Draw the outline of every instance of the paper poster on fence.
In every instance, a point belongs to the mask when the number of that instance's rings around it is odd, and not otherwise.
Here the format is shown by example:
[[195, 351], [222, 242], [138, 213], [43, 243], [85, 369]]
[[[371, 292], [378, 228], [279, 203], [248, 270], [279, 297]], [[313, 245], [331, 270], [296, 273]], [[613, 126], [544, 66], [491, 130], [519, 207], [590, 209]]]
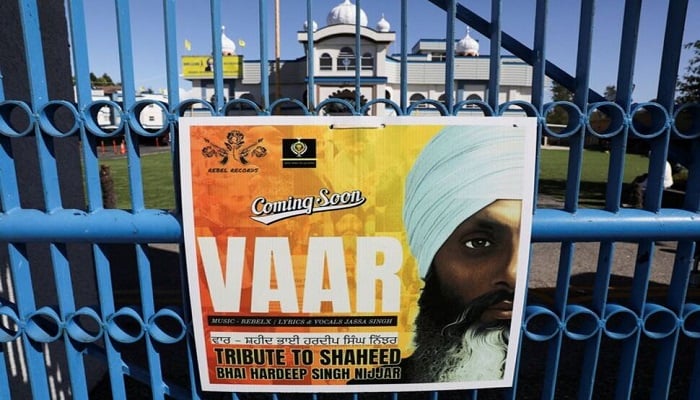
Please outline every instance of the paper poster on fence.
[[303, 392], [404, 391], [511, 386], [523, 307], [530, 238], [536, 133], [536, 120], [527, 118], [419, 117], [296, 117], [181, 118], [179, 132], [182, 181], [183, 223], [197, 362], [204, 391], [299, 391]]

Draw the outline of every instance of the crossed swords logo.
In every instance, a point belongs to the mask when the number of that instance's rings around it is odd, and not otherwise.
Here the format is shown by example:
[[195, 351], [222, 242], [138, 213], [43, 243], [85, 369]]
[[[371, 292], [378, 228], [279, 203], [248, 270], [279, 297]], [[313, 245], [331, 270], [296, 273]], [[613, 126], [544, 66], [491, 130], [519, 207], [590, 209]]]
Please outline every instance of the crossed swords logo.
[[216, 157], [220, 158], [219, 162], [223, 165], [227, 164], [231, 157], [238, 160], [242, 164], [249, 164], [249, 157], [256, 157], [261, 158], [267, 155], [267, 149], [259, 144], [264, 141], [261, 137], [252, 144], [245, 147], [245, 136], [241, 131], [233, 130], [227, 133], [226, 139], [222, 145], [218, 145], [205, 138], [205, 142], [209, 144], [202, 148], [202, 153], [206, 158]]

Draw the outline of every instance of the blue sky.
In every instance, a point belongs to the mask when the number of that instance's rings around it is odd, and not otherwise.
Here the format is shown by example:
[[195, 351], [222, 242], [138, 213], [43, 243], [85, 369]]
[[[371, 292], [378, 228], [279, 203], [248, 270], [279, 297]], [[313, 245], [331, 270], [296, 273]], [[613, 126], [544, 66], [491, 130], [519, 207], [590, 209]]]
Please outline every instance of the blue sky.
[[[134, 56], [136, 86], [159, 90], [166, 87], [162, 0], [129, 0]], [[642, 20], [639, 32], [633, 100], [638, 102], [650, 100], [656, 96], [664, 31], [664, 23], [669, 0], [652, 0], [643, 2]], [[624, 0], [601, 0], [596, 3], [595, 25], [591, 72], [591, 87], [602, 94], [607, 85], [615, 85], [624, 5]], [[89, 40], [90, 70], [98, 75], [106, 72], [116, 80], [120, 79], [116, 32], [115, 0], [86, 0], [85, 5], [86, 21]], [[555, 0], [549, 2], [547, 58], [571, 74], [575, 71], [580, 0]], [[202, 0], [177, 0], [177, 38], [179, 55], [205, 55], [211, 53], [211, 30], [209, 2]], [[236, 42], [243, 40], [246, 45], [236, 50], [248, 60], [259, 60], [259, 3], [253, 0], [221, 0], [221, 21], [227, 35]], [[409, 0], [408, 5], [408, 41], [409, 49], [421, 38], [439, 39], [445, 37], [445, 13], [427, 0]], [[281, 59], [295, 59], [303, 55], [303, 49], [296, 39], [296, 32], [302, 29], [306, 16], [306, 0], [280, 0], [281, 22]], [[502, 30], [531, 48], [533, 40], [535, 0], [504, 0], [502, 4]], [[397, 40], [391, 48], [392, 53], [399, 53], [400, 15], [400, 0], [361, 0], [362, 9], [367, 13], [370, 28], [374, 27], [382, 15], [390, 22], [392, 30], [397, 32]], [[695, 23], [700, 15], [700, 0], [690, 0], [683, 43], [700, 39], [700, 24]], [[343, 0], [313, 0], [312, 17], [320, 26], [324, 26], [328, 12]], [[461, 0], [462, 4], [486, 19], [490, 19], [490, 0]], [[268, 0], [268, 57], [274, 60], [274, 0]], [[489, 39], [472, 30], [470, 35], [479, 41], [482, 55], [488, 54]], [[464, 37], [467, 26], [458, 21], [455, 28], [455, 38]], [[679, 75], [683, 74], [691, 53], [684, 50]], [[190, 52], [183, 45], [186, 39], [193, 45]], [[188, 89], [190, 84], [181, 79], [181, 87]]]

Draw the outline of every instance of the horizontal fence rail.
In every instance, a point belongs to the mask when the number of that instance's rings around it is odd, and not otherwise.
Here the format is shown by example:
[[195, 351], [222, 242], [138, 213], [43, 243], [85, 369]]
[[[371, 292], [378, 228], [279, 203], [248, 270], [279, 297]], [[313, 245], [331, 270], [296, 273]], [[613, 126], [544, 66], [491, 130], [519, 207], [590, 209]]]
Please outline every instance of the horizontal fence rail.
[[[396, 115], [409, 116], [429, 109], [444, 116], [498, 117], [509, 113], [537, 118], [540, 142], [561, 141], [568, 147], [566, 186], [556, 204], [536, 202], [532, 231], [533, 253], [542, 245], [553, 245], [554, 262], [545, 266], [553, 277], [547, 286], [530, 284], [514, 388], [422, 394], [420, 398], [700, 398], [700, 297], [696, 242], [700, 237], [700, 104], [674, 104], [688, 0], [669, 1], [657, 99], [652, 102], [632, 104], [634, 67], [642, 0], [625, 1], [623, 21], [616, 21], [622, 32], [615, 99], [607, 100], [590, 88], [591, 46], [595, 1], [581, 0], [575, 72], [569, 73], [546, 59], [548, 0], [536, 0], [532, 49], [508, 34], [501, 21], [503, 3], [492, 0], [490, 21], [469, 10], [469, 2], [425, 0], [446, 14], [445, 93], [455, 93], [454, 24], [460, 21], [490, 39], [488, 99], [482, 100], [429, 99], [408, 101], [408, 16], [414, 1], [400, 0], [400, 99], [378, 97], [361, 104], [361, 67], [352, 78], [356, 99], [317, 99], [313, 25], [307, 24], [306, 98], [274, 97], [267, 77], [275, 62], [268, 59], [271, 21], [268, 0], [259, 0], [260, 99], [226, 98], [220, 29], [212, 29], [213, 99], [179, 99], [176, 0], [162, 0], [163, 27], [168, 101], [135, 99], [135, 84], [131, 1], [114, 0], [122, 100], [92, 100], [85, 7], [84, 0], [67, 0], [65, 13], [75, 94], [74, 98], [51, 98], [47, 77], [53, 73], [43, 56], [45, 22], [39, 18], [42, 1], [16, 0], [24, 52], [20, 58], [27, 75], [27, 94], [21, 98], [6, 97], [7, 71], [0, 77], [0, 259], [5, 264], [0, 270], [0, 398], [229, 398], [248, 398], [237, 394], [218, 395], [202, 392], [197, 381], [190, 319], [179, 198], [175, 195], [173, 209], [151, 208], [144, 193], [149, 183], [140, 143], [165, 137], [172, 150], [178, 148], [178, 119], [195, 108], [211, 116], [237, 115], [242, 109], [259, 116], [277, 115], [292, 108], [295, 114], [324, 116], [336, 105], [353, 115], [367, 115], [379, 104]], [[589, 138], [607, 143], [610, 160], [601, 203], [591, 207], [581, 203], [584, 148]], [[648, 181], [643, 208], [623, 208], [625, 158], [631, 142], [644, 144], [649, 156]], [[531, 65], [532, 94], [529, 101], [498, 102], [503, 50]], [[130, 208], [115, 208], [107, 202], [100, 158], [106, 145], [125, 158]], [[667, 159], [683, 165], [687, 172], [685, 190], [674, 192], [674, 204], [665, 204], [663, 177]], [[577, 282], [574, 265], [583, 244], [594, 244], [593, 256], [583, 261], [595, 271], [583, 285]], [[633, 257], [622, 261], [632, 266], [633, 274], [621, 282], [615, 264], [620, 246], [634, 244]], [[545, 86], [550, 78], [575, 93], [570, 101], [546, 101]], [[140, 116], [151, 106], [161, 112], [163, 124], [155, 130], [145, 128]], [[673, 242], [671, 265], [659, 265], [654, 262], [661, 241]], [[68, 157], [79, 163], [78, 171], [65, 178], [63, 144], [69, 143]], [[212, 27], [221, 27], [221, 0], [209, 0]], [[346, 394], [350, 398], [409, 398], [411, 394]], [[567, 123], [556, 127], [546, 121], [555, 109], [567, 115]], [[99, 123], [99, 111], [108, 108], [116, 123], [108, 129]], [[174, 191], [178, 194], [179, 176], [177, 153], [171, 151]], [[669, 279], [663, 286], [652, 282], [652, 274], [663, 268]], [[306, 21], [313, 21], [312, 13], [321, 1], [306, 0]], [[354, 47], [360, 49], [360, 13], [356, 12]], [[609, 118], [604, 129], [595, 124], [600, 112]], [[80, 183], [66, 190], [71, 179]], [[262, 396], [285, 398], [283, 393]]]

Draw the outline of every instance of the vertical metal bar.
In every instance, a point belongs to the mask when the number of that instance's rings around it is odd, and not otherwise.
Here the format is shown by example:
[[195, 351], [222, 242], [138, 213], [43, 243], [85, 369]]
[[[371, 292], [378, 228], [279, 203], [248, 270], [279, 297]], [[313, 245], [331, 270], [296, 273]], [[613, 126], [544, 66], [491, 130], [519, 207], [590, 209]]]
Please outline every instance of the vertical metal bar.
[[280, 42], [280, 0], [274, 0], [274, 10], [275, 32], [275, 50], [274, 48], [275, 56], [275, 99], [281, 99], [280, 74], [280, 59], [281, 55]]
[[129, 2], [126, 0], [115, 0], [117, 24], [118, 36], [118, 49], [120, 60], [120, 70], [122, 82], [122, 95], [124, 112], [128, 111], [135, 101], [135, 85], [134, 80], [133, 57], [132, 41], [130, 25], [130, 15]]
[[[75, 74], [76, 90], [78, 106], [79, 111], [84, 110], [92, 100], [87, 47], [87, 38], [83, 0], [76, 0], [68, 3], [69, 18], [73, 58], [73, 66]], [[103, 207], [102, 195], [100, 185], [98, 158], [96, 151], [95, 136], [87, 134], [85, 124], [80, 124], [81, 146], [86, 183], [85, 187], [88, 201], [88, 210], [93, 211]]]
[[[20, 2], [20, 17], [22, 22], [25, 56], [27, 67], [31, 105], [34, 113], [48, 101], [48, 94], [40, 29], [38, 10], [36, 0]], [[52, 139], [46, 140], [38, 124], [35, 124], [35, 134], [40, 172], [44, 197], [44, 203], [46, 211], [53, 211], [62, 207], [56, 162], [54, 152]]]
[[[650, 277], [651, 261], [654, 243], [652, 239], [645, 239], [640, 241], [638, 248], [635, 268], [632, 285], [632, 292], [630, 296], [629, 305], [630, 309], [641, 318], [643, 310]], [[616, 389], [616, 398], [630, 398], [634, 379], [634, 374], [640, 342], [641, 336], [640, 328], [635, 333], [628, 338], [622, 341], [620, 368], [618, 374], [618, 381]]]
[[[576, 72], [576, 88], [574, 96], [574, 102], [584, 113], [588, 103], [588, 92], [590, 77], [590, 68], [592, 41], [594, 6], [594, 0], [583, 0], [581, 4], [581, 14], [580, 18]], [[571, 138], [565, 205], [567, 211], [574, 212], [577, 208], [578, 199], [580, 191], [580, 179], [582, 166], [583, 150], [583, 146], [585, 135], [585, 126], [578, 133]]]
[[536, 7], [533, 51], [534, 55], [532, 62], [533, 67], [532, 84], [532, 94], [531, 98], [532, 103], [541, 115], [544, 95], [545, 75], [546, 53], [546, 30], [548, 6], [548, 0], [537, 0]]
[[176, 114], [176, 110], [180, 102], [179, 97], [179, 86], [176, 25], [176, 0], [163, 0], [163, 11], [165, 40], [166, 60], [166, 66], [168, 94], [168, 115], [164, 122], [169, 125], [169, 141], [173, 166], [174, 190], [175, 188], [176, 215], [181, 210], [180, 185], [180, 179], [178, 143], [179, 139], [176, 134], [176, 122], [179, 115]]
[[[673, 110], [674, 104], [676, 79], [682, 47], [684, 24], [687, 12], [688, 0], [671, 1], [669, 4], [663, 50], [657, 98], [657, 102], [670, 112]], [[663, 188], [662, 184], [668, 150], [670, 131], [668, 128], [666, 134], [652, 140], [650, 157], [648, 182], [645, 194], [644, 203], [646, 208], [652, 211], [657, 211], [660, 206]]]
[[488, 103], [494, 110], [498, 110], [500, 89], [500, 72], [501, 58], [500, 54], [501, 44], [501, 0], [491, 0], [491, 7], [490, 42], [489, 84], [488, 95]]
[[[687, 8], [688, 4], [687, 0], [669, 2], [666, 31], [664, 41], [664, 50], [661, 58], [662, 62], [658, 92], [659, 103], [667, 109], [671, 111], [674, 104], [675, 86], [675, 73], [678, 69], [683, 38], [682, 37], [684, 28], [680, 21], [686, 21]], [[688, 174], [683, 208], [695, 212], [700, 211], [700, 147], [695, 139], [690, 145], [690, 158], [691, 162], [688, 166]], [[679, 265], [673, 272], [668, 298], [669, 306], [672, 310], [679, 312], [683, 305], [687, 288], [687, 266]], [[680, 258], [693, 258], [693, 246], [687, 242], [680, 242], [677, 251], [677, 263]]]
[[[577, 84], [574, 101], [582, 111], [586, 109], [588, 98], [587, 94], [589, 83], [594, 6], [594, 0], [582, 0], [581, 7], [576, 72], [576, 78]], [[575, 212], [578, 200], [582, 163], [585, 128], [581, 128], [579, 132], [570, 139], [569, 163], [568, 167], [566, 188], [565, 209], [571, 212]], [[568, 241], [563, 241], [561, 245], [559, 268], [555, 298], [555, 311], [560, 318], [564, 318], [566, 308], [573, 256], [575, 251], [575, 243]], [[561, 329], [549, 347], [549, 355], [546, 373], [546, 381], [550, 384], [545, 389], [549, 398], [554, 398], [557, 372], [562, 342], [562, 333]]]
[[267, 35], [268, 31], [267, 22], [267, 0], [259, 0], [259, 30], [260, 46], [261, 90], [264, 111], [269, 114], [272, 110], [269, 110], [270, 101], [269, 78], [270, 67], [268, 58]]
[[210, 0], [210, 6], [212, 37], [212, 50], [214, 74], [214, 96], [213, 103], [217, 115], [221, 115], [224, 106], [223, 91], [223, 67], [222, 44], [222, 37], [223, 29], [221, 21], [221, 0]]
[[[590, 76], [590, 66], [592, 39], [594, 6], [594, 0], [582, 0], [579, 33], [579, 38], [576, 71], [576, 80], [577, 84], [574, 96], [574, 102], [582, 112], [585, 112], [588, 101], [588, 91]], [[565, 207], [568, 211], [576, 211], [580, 186], [580, 180], [583, 154], [583, 146], [585, 135], [585, 127], [582, 127], [578, 133], [572, 138], [567, 179], [567, 195]]]
[[314, 112], [316, 107], [315, 106], [315, 75], [314, 71], [315, 67], [314, 40], [314, 34], [312, 14], [312, 0], [306, 0], [307, 7], [306, 11], [307, 19], [307, 66], [308, 86], [307, 90], [308, 108], [310, 112]]
[[542, 117], [538, 124], [537, 129], [537, 153], [535, 169], [537, 175], [534, 184], [534, 206], [536, 209], [537, 195], [539, 191], [539, 182], [540, 147], [542, 143], [542, 124], [546, 122], [542, 115], [543, 109], [543, 105], [545, 78], [546, 52], [546, 30], [548, 7], [548, 0], [537, 0], [536, 7], [533, 52], [534, 57], [532, 61], [533, 68], [532, 83], [532, 93], [531, 100], [533, 105], [538, 110], [538, 115]]
[[[575, 249], [575, 244], [571, 242], [563, 242], [561, 246], [557, 277], [554, 305], [554, 312], [559, 316], [560, 320], [564, 319], [569, 290], [569, 284], [571, 276], [571, 270]], [[550, 341], [548, 345], [547, 360], [545, 367], [544, 378], [545, 377], [542, 398], [545, 399], [555, 399], [558, 370], [560, 359], [561, 347], [563, 343], [563, 329], [558, 329], [557, 333]]]
[[[179, 153], [179, 138], [176, 134], [176, 124], [178, 116], [175, 111], [179, 104], [179, 92], [176, 23], [176, 0], [163, 0], [164, 24], [166, 51], [166, 62], [169, 108], [170, 114], [168, 120], [170, 136], [170, 145], [173, 169], [176, 208], [175, 214], [179, 215], [182, 208], [180, 187], [181, 177]], [[192, 320], [190, 310], [186, 305], [190, 304], [187, 282], [187, 272], [184, 257], [185, 251], [184, 244], [179, 243], [179, 271], [181, 279], [181, 286], [183, 310], [183, 319], [186, 325], [190, 326]], [[186, 335], [185, 340], [188, 374], [190, 382], [189, 398], [196, 399], [200, 398], [197, 392], [194, 352], [194, 345], [192, 335]]]
[[163, 9], [166, 61], [166, 66], [168, 98], [168, 115], [164, 122], [169, 125], [169, 141], [173, 166], [173, 174], [175, 191], [176, 213], [181, 210], [180, 185], [179, 154], [178, 149], [178, 138], [176, 134], [176, 122], [179, 115], [176, 114], [176, 110], [180, 102], [179, 97], [179, 83], [177, 49], [176, 14], [176, 0], [163, 0]]
[[667, 18], [667, 23], [665, 29], [663, 52], [661, 56], [661, 67], [659, 75], [659, 81], [657, 93], [657, 102], [670, 111], [674, 104], [677, 73], [680, 61], [680, 57], [682, 49], [684, 26], [686, 19], [688, 4], [688, 0], [674, 0], [669, 3]]
[[[117, 20], [121, 69], [123, 84], [123, 102], [125, 110], [130, 110], [135, 101], [132, 43], [130, 33], [130, 18], [128, 1], [117, 0]], [[141, 175], [141, 169], [138, 145], [138, 139], [131, 131], [128, 125], [125, 125], [125, 134], [127, 146], [127, 157], [129, 169], [130, 187], [132, 198], [132, 206], [135, 212], [144, 210], [144, 204]], [[150, 337], [146, 336], [146, 347], [149, 364], [153, 398], [163, 398], [162, 376], [159, 363], [150, 342]], [[144, 321], [153, 314], [148, 303], [144, 304], [143, 285], [143, 278], [140, 274], [139, 279], [142, 286], [142, 302]], [[141, 274], [143, 260], [138, 253], [139, 245], [137, 245], [137, 264]], [[215, 63], [215, 69], [221, 74], [221, 64]], [[221, 75], [219, 75], [218, 86], [222, 85]], [[221, 62], [221, 55], [219, 51], [219, 62]], [[148, 293], [152, 293], [150, 286]], [[219, 14], [215, 11], [211, 14]], [[223, 90], [218, 90], [219, 94]], [[219, 36], [219, 45], [221, 40]], [[146, 283], [150, 285], [151, 281]]]
[[[31, 313], [36, 310], [32, 280], [26, 246], [23, 244], [16, 244], [12, 243], [8, 245], [8, 252], [12, 276], [18, 316], [23, 320]], [[22, 345], [29, 375], [29, 381], [33, 398], [39, 399], [50, 398], [48, 383], [48, 379], [43, 351], [44, 347], [42, 343], [38, 343], [30, 339], [25, 332], [21, 335], [22, 341]]]
[[[681, 333], [680, 329], [676, 329], [672, 334], [658, 341], [658, 348], [654, 365], [654, 370], [653, 381], [650, 398], [670, 398], [671, 383], [678, 347], [679, 336]], [[672, 271], [668, 294], [669, 301], [667, 305], [669, 309], [675, 312], [679, 315], [679, 325], [680, 323], [680, 317], [683, 313], [683, 301], [688, 291], [689, 277], [693, 261], [692, 256], [695, 247], [695, 243], [691, 241], [682, 241], [678, 243], [677, 252]]]
[[87, 38], [85, 22], [84, 4], [83, 0], [75, 0], [67, 3], [68, 8], [73, 60], [73, 67], [75, 74], [75, 85], [79, 109], [88, 104], [92, 99], [91, 88], [89, 76], [89, 67], [87, 47]]
[[[133, 60], [132, 40], [131, 36], [129, 2], [128, 0], [116, 0], [117, 29], [119, 48], [121, 79], [122, 77], [122, 101], [124, 113], [128, 116], [135, 102], [135, 90]], [[138, 137], [132, 132], [128, 122], [124, 125], [124, 137], [128, 164], [129, 186], [130, 191], [132, 208], [134, 212], [141, 212], [144, 208], [144, 202], [143, 187], [141, 173], [141, 165], [139, 156]], [[131, 118], [127, 117], [127, 122]]]
[[400, 93], [401, 91], [400, 105], [403, 115], [407, 114], [407, 110], [409, 106], [408, 101], [408, 69], [407, 65], [408, 43], [408, 8], [408, 0], [401, 0], [401, 20], [400, 27], [401, 31], [400, 36], [400, 50], [401, 54], [400, 69]]
[[[139, 284], [141, 299], [141, 307], [142, 317], [145, 322], [149, 321], [155, 312], [155, 308], [153, 288], [153, 282], [151, 274], [151, 265], [147, 255], [144, 249], [145, 244], [137, 244], [135, 245]], [[149, 374], [151, 386], [151, 394], [154, 399], [162, 399], [165, 395], [160, 357], [153, 344], [153, 340], [149, 334], [144, 335], [146, 346], [149, 369]]]
[[[48, 101], [48, 95], [44, 65], [43, 51], [40, 32], [38, 10], [36, 1], [24, 1], [19, 3], [29, 83], [30, 98], [34, 112]], [[9, 244], [8, 249], [10, 266], [13, 279], [13, 284], [17, 298], [16, 302], [19, 317], [23, 319], [36, 308], [30, 269], [25, 244]], [[45, 205], [46, 211], [51, 211], [61, 207], [57, 173], [55, 162], [50, 144], [45, 142], [43, 135], [35, 119], [35, 131]], [[22, 333], [22, 340], [33, 398], [49, 398], [48, 379], [43, 351], [43, 345], [30, 340], [26, 333]]]
[[629, 112], [632, 99], [632, 93], [634, 86], [634, 63], [635, 63], [642, 2], [641, 0], [626, 0], [624, 14], [620, 53], [620, 58], [618, 66], [618, 76], [616, 90], [616, 103], [622, 107], [627, 112]]
[[[670, 114], [673, 110], [676, 84], [676, 71], [678, 71], [688, 4], [687, 0], [669, 2], [666, 24], [657, 100]], [[666, 128], [664, 134], [652, 140], [649, 167], [649, 173], [644, 197], [644, 207], [653, 211], [660, 209], [663, 190], [663, 179], [667, 161], [671, 132], [670, 128]], [[668, 397], [671, 382], [671, 373], [677, 346], [679, 332], [677, 330], [673, 335], [661, 341], [655, 365], [652, 390], [652, 394], [655, 398]], [[687, 291], [688, 275], [695, 245], [691, 242], [680, 242], [678, 246], [670, 290], [682, 293]], [[648, 284], [637, 278], [635, 273], [633, 292], [633, 296], [638, 295], [639, 299], [635, 302], [641, 306], [645, 301]], [[644, 252], [652, 256], [654, 251], [654, 244], [652, 240], [640, 245]], [[670, 305], [674, 311], [681, 313], [682, 308], [680, 302], [676, 301]]]
[[446, 42], [445, 83], [445, 104], [448, 114], [452, 114], [454, 102], [453, 96], [454, 94], [454, 73], [455, 45], [454, 26], [456, 18], [456, 0], [448, 0], [448, 6], [446, 16]]
[[[609, 284], [610, 279], [615, 248], [614, 242], [606, 241], [600, 244], [600, 249], [597, 262], [597, 268], [595, 276], [591, 309], [598, 315], [600, 320], [604, 319], [605, 307], [607, 300]], [[602, 328], [595, 335], [586, 341], [581, 372], [581, 377], [579, 389], [579, 398], [592, 398], [593, 394], [595, 379], [603, 334]]]
[[[12, 397], [10, 390], [9, 376], [7, 366], [7, 362], [8, 356], [6, 356], [7, 350], [5, 349], [13, 344], [8, 344], [7, 346], [3, 346], [0, 350], [0, 398], [7, 399], [11, 399]], [[10, 351], [9, 357], [12, 357], [12, 352]]]
[[[617, 96], [616, 101], [627, 113], [630, 109], [637, 41], [641, 12], [641, 0], [627, 0], [625, 4], [617, 82]], [[628, 129], [626, 126], [621, 133], [611, 139], [611, 152], [606, 193], [606, 209], [613, 212], [618, 211], [621, 200], [621, 189], [623, 185], [624, 169]], [[599, 315], [603, 315], [608, 296], [610, 278], [615, 248], [614, 242], [606, 241], [601, 243], [599, 252], [597, 272], [594, 284], [592, 309]], [[593, 388], [597, 367], [597, 363], [603, 333], [601, 331], [586, 343], [579, 398], [591, 398], [593, 394]]]
[[[523, 356], [523, 341], [528, 340], [524, 334], [525, 329], [521, 329], [521, 335], [520, 335], [516, 353], [516, 359], [515, 363], [513, 384], [508, 394], [503, 396], [506, 399], [516, 400], [518, 394], [519, 382], [521, 363]], [[529, 296], [528, 292], [530, 273], [530, 265], [528, 265], [528, 270], [526, 274], [526, 285], [524, 298], [528, 300]], [[519, 322], [521, 327], [524, 327], [526, 311], [528, 305], [526, 300], [526, 304], [523, 305], [523, 312]], [[529, 253], [529, 257], [531, 261], [534, 248], [530, 244]], [[535, 174], [537, 179], [538, 172], [536, 170]], [[536, 209], [536, 204], [532, 206]], [[539, 150], [537, 156], [539, 159]], [[525, 381], [524, 385], [528, 385]]]
[[[71, 278], [71, 270], [66, 251], [65, 244], [60, 244], [52, 243], [50, 246], [50, 251], [53, 267], [61, 319], [65, 321], [67, 317], [75, 311], [75, 303]], [[88, 398], [88, 392], [85, 367], [81, 349], [76, 348], [76, 343], [65, 333], [63, 335], [66, 351], [66, 359], [68, 367], [72, 394], [77, 398]]]
[[[113, 288], [110, 269], [110, 263], [103, 250], [101, 245], [93, 244], [92, 248], [95, 262], [97, 290], [99, 300], [100, 314], [103, 321], [115, 312], [115, 307], [113, 295]], [[116, 399], [122, 399], [126, 397], [124, 374], [122, 368], [123, 362], [119, 352], [115, 347], [112, 338], [107, 334], [103, 334], [107, 359], [108, 371], [112, 397]]]
[[[164, 31], [165, 39], [165, 48], [167, 83], [169, 110], [172, 113], [179, 103], [179, 82], [178, 69], [177, 46], [176, 15], [176, 0], [163, 0]], [[171, 137], [173, 131], [171, 130]]]
[[[68, 3], [70, 20], [74, 69], [76, 74], [76, 89], [78, 97], [78, 107], [82, 111], [91, 101], [87, 47], [87, 39], [83, 1], [75, 0]], [[80, 134], [82, 143], [83, 157], [85, 165], [86, 183], [89, 211], [103, 207], [100, 187], [97, 156], [95, 152], [94, 137], [87, 134], [84, 124], [81, 124]], [[97, 289], [102, 319], [106, 318], [114, 312], [109, 264], [99, 245], [93, 245], [92, 250], [96, 271]], [[105, 350], [111, 386], [112, 396], [116, 398], [124, 398], [126, 395], [122, 370], [121, 371], [122, 361], [111, 340], [108, 335], [104, 335]]]
[[35, 110], [48, 101], [48, 94], [43, 51], [40, 32], [38, 8], [36, 0], [19, 1], [22, 25], [27, 71], [28, 72], [30, 97], [32, 105]]
[[[0, 135], [0, 170], [3, 172], [0, 175], [0, 211], [7, 212], [20, 207], [20, 202], [18, 192], [19, 191], [15, 166], [12, 154], [12, 150], [10, 138], [4, 135]], [[0, 101], [4, 101], [4, 92], [0, 86]]]
[[[594, 14], [595, 10], [595, 0], [583, 0], [581, 5], [576, 72], [576, 88], [574, 98], [574, 102], [584, 114], [587, 110], [589, 87]], [[578, 207], [578, 200], [580, 188], [580, 180], [583, 161], [583, 148], [585, 140], [586, 129], [584, 125], [576, 135], [572, 137], [570, 147], [570, 156], [567, 180], [565, 209], [574, 212]], [[588, 343], [589, 348], [595, 353], [588, 356], [593, 358], [588, 360], [588, 371], [582, 374], [592, 374], [590, 364], [597, 359], [596, 350], [600, 347], [595, 339]], [[568, 262], [569, 269], [573, 261], [573, 255], [575, 248], [575, 244], [570, 242], [562, 242], [562, 253], [568, 253], [570, 258]], [[592, 389], [586, 386], [586, 382], [582, 382], [579, 386], [579, 393], [586, 393]]]
[[353, 114], [359, 114], [362, 105], [360, 104], [361, 100], [361, 28], [361, 10], [360, 6], [361, 0], [356, 0], [355, 7], [355, 110], [353, 110]]
[[2, 174], [0, 174], [0, 207], [2, 212], [7, 212], [20, 207], [18, 192], [18, 185], [16, 177], [16, 172], [12, 156], [10, 139], [3, 135], [0, 138], [0, 170], [2, 170]]

